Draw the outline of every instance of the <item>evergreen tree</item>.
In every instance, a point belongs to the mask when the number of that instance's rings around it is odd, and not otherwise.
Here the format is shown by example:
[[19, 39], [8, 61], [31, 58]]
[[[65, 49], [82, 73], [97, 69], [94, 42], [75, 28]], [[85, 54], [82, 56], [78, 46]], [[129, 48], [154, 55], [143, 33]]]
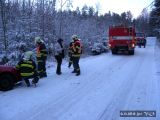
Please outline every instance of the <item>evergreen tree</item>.
[[150, 24], [150, 28], [152, 29], [153, 33], [156, 33], [154, 34], [159, 35], [160, 31], [160, 0], [155, 0], [154, 8], [155, 7], [152, 11], [151, 10], [149, 22]]

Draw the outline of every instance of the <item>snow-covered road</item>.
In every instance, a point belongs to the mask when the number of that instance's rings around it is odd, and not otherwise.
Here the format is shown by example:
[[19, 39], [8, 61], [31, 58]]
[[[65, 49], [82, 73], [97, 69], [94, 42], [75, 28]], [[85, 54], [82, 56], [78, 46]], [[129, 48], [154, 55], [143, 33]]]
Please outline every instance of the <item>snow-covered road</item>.
[[[38, 85], [35, 89], [34, 87], [28, 88], [22, 85], [20, 86], [16, 86], [14, 90], [6, 92], [0, 92], [0, 120], [138, 120], [136, 119], [145, 120], [160, 120], [160, 74], [156, 66], [157, 58], [156, 60], [158, 54], [155, 54], [155, 46], [156, 38], [147, 38], [147, 48], [136, 48], [135, 55], [113, 55], [110, 53], [104, 54], [97, 56], [88, 57], [80, 60], [80, 63], [82, 74], [78, 77], [71, 73], [72, 69], [67, 69], [67, 64], [63, 64], [62, 69], [63, 74], [60, 76], [55, 75], [55, 67], [48, 68], [48, 77], [40, 80]], [[155, 110], [158, 116], [151, 118], [142, 118], [132, 117], [128, 118], [120, 117], [120, 110], [145, 110], [143, 111], [151, 110]]]

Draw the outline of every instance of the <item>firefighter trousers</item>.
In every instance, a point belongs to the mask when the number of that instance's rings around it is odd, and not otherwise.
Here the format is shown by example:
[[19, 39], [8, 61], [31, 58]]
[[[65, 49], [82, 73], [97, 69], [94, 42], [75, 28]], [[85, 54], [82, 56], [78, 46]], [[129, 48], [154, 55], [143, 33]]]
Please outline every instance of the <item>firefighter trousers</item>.
[[68, 67], [72, 67], [71, 66], [73, 62], [73, 58], [71, 57], [69, 57], [69, 62]]
[[57, 74], [61, 74], [61, 70], [62, 58], [60, 55], [56, 55], [55, 58], [57, 62], [57, 67], [56, 72]]
[[38, 73], [40, 78], [43, 77], [47, 77], [46, 68], [46, 60], [42, 60], [38, 61]]
[[80, 74], [80, 68], [79, 63], [80, 57], [72, 57], [74, 70], [75, 71]]
[[30, 81], [28, 80], [33, 78], [32, 83], [38, 83], [39, 79], [38, 77], [38, 73], [35, 71], [33, 75], [31, 76], [22, 77], [28, 87], [30, 86]]

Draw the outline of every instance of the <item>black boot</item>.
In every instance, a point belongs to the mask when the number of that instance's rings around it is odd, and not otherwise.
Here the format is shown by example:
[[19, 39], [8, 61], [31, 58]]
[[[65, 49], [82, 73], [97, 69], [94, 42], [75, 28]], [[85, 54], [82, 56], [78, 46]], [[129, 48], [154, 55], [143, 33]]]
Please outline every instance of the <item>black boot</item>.
[[36, 77], [32, 80], [32, 84], [34, 84], [38, 83], [39, 79], [40, 78]]
[[72, 73], [77, 73], [76, 70], [73, 70]]
[[68, 67], [69, 69], [71, 67], [72, 63], [73, 62], [69, 62]]
[[77, 71], [76, 76], [79, 76], [80, 75], [80, 71], [81, 70]]
[[61, 72], [56, 72], [57, 75], [61, 75], [63, 73]]

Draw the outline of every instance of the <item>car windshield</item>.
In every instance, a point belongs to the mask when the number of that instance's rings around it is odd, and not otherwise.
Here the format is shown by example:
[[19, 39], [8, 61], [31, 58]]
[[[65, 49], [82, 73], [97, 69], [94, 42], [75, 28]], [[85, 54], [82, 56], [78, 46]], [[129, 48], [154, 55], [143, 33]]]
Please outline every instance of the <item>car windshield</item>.
[[94, 43], [93, 47], [100, 47], [102, 45], [99, 43]]

